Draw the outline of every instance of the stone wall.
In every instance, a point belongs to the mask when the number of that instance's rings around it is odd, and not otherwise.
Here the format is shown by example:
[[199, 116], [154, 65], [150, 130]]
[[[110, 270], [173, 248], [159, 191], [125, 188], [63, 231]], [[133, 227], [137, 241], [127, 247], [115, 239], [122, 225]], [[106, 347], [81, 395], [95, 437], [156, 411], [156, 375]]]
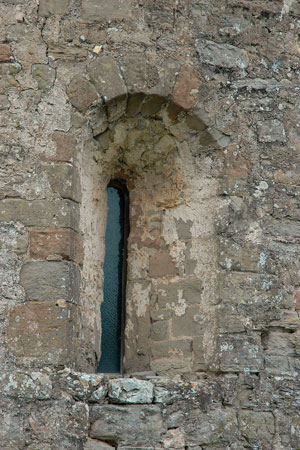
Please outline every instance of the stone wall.
[[[299, 389], [300, 233], [299, 216], [300, 168], [299, 123], [299, 28], [300, 6], [296, 1], [140, 0], [2, 0], [0, 24], [0, 288], [1, 448], [8, 449], [122, 449], [296, 449], [300, 447]], [[100, 356], [101, 324], [99, 309], [103, 295], [104, 236], [106, 223], [106, 186], [111, 178], [125, 179], [130, 195], [130, 234], [128, 244], [128, 268], [124, 365], [125, 377], [116, 379], [94, 374]]]

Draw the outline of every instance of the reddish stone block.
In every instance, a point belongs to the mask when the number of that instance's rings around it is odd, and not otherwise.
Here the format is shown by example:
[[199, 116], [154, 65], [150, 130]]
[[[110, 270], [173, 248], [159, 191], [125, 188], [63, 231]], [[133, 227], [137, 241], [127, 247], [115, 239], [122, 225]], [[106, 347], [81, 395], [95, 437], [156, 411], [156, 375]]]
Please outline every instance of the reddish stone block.
[[154, 278], [158, 278], [163, 277], [176, 275], [177, 274], [177, 270], [173, 261], [170, 256], [167, 252], [161, 252], [154, 255], [150, 258], [149, 267], [149, 275]]
[[11, 51], [11, 49], [9, 45], [7, 44], [0, 44], [0, 62], [10, 62], [13, 58]]
[[195, 97], [192, 95], [197, 92], [202, 83], [199, 78], [198, 74], [193, 68], [189, 66], [184, 66], [181, 70], [176, 81], [174, 89], [172, 98], [173, 102], [184, 110], [188, 110], [192, 109], [195, 105]]
[[12, 354], [18, 357], [26, 357], [36, 358], [40, 360], [42, 364], [69, 364], [72, 345], [72, 314], [74, 307], [61, 300], [57, 302], [29, 302], [17, 305], [11, 309], [7, 331], [7, 342], [9, 350]]
[[44, 154], [42, 155], [42, 159], [46, 161], [68, 162], [72, 161], [73, 158], [76, 153], [76, 142], [73, 136], [67, 134], [63, 132], [54, 132], [51, 136], [52, 141], [56, 144], [56, 154], [52, 156], [48, 156]]
[[78, 264], [82, 264], [83, 255], [82, 242], [82, 237], [77, 233], [70, 229], [41, 229], [37, 230], [35, 229], [30, 231], [30, 256], [34, 259], [45, 259], [49, 260], [62, 259], [68, 259], [76, 261]]
[[300, 289], [297, 289], [295, 293], [295, 309], [298, 311], [300, 311]]

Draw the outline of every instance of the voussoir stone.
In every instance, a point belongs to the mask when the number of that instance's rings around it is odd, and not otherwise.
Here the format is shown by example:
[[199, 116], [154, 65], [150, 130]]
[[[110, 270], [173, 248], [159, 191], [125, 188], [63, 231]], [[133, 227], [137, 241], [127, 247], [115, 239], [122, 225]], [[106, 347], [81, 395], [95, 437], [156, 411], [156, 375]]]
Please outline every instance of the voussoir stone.
[[109, 398], [112, 403], [129, 404], [141, 404], [152, 403], [153, 397], [153, 385], [150, 381], [140, 380], [133, 378], [125, 378], [121, 379], [111, 380], [109, 386]]
[[67, 89], [67, 93], [71, 102], [73, 106], [77, 108], [79, 111], [84, 112], [88, 109], [91, 104], [98, 99], [98, 94], [94, 86], [88, 81], [84, 78], [80, 76], [75, 76], [71, 81]]
[[121, 75], [120, 70], [116, 62], [113, 57], [107, 56], [100, 56], [92, 62], [88, 69], [91, 80], [95, 86], [98, 92], [103, 96], [106, 101], [109, 101], [115, 98], [126, 95], [127, 90], [124, 81]]

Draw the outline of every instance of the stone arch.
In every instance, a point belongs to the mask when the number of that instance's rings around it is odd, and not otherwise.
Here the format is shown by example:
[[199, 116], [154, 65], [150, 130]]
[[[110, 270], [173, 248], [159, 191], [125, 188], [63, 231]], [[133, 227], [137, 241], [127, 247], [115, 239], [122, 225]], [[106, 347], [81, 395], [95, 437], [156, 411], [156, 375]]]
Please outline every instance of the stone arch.
[[[114, 97], [104, 96], [101, 105], [91, 107], [87, 114], [90, 120], [91, 131], [82, 147], [79, 159], [82, 192], [80, 228], [84, 238], [83, 287], [79, 311], [80, 341], [78, 345], [92, 343], [95, 357], [99, 358], [101, 327], [99, 307], [102, 300], [103, 280], [102, 269], [104, 261], [105, 245], [104, 241], [106, 217], [106, 187], [111, 179], [122, 179], [126, 181], [130, 197], [130, 217], [131, 229], [128, 245], [128, 280], [127, 285], [124, 372], [153, 370], [161, 374], [183, 373], [206, 369], [212, 363], [214, 335], [213, 309], [217, 296], [217, 241], [214, 229], [214, 211], [218, 204], [218, 182], [216, 169], [220, 145], [197, 111], [191, 111], [166, 96], [141, 92], [131, 92]], [[81, 355], [87, 354], [88, 350], [82, 348]]]

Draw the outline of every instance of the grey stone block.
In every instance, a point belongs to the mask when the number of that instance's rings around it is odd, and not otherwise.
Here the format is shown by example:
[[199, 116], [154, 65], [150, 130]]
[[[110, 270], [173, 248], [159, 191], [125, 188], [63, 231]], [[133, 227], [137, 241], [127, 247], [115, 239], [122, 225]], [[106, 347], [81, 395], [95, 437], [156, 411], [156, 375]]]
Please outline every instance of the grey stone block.
[[44, 261], [32, 261], [24, 264], [21, 270], [20, 277], [20, 284], [24, 287], [26, 294], [26, 298], [31, 301], [50, 301], [63, 300], [72, 303], [77, 303], [79, 296], [80, 274], [79, 268], [74, 263], [68, 262]]
[[249, 61], [248, 56], [245, 50], [236, 47], [229, 44], [220, 44], [209, 40], [201, 39], [196, 41], [196, 48], [201, 61], [210, 65], [228, 68], [244, 69], [248, 67]]
[[98, 56], [90, 65], [88, 69], [91, 81], [93, 82], [97, 90], [104, 98], [106, 102], [108, 102], [115, 98], [120, 97], [126, 95], [126, 88], [118, 66], [116, 62], [113, 57], [107, 56]]
[[152, 403], [153, 397], [153, 385], [150, 381], [140, 380], [133, 378], [125, 378], [123, 379], [119, 379], [111, 380], [109, 384], [109, 396], [110, 402], [114, 403], [143, 404]]

